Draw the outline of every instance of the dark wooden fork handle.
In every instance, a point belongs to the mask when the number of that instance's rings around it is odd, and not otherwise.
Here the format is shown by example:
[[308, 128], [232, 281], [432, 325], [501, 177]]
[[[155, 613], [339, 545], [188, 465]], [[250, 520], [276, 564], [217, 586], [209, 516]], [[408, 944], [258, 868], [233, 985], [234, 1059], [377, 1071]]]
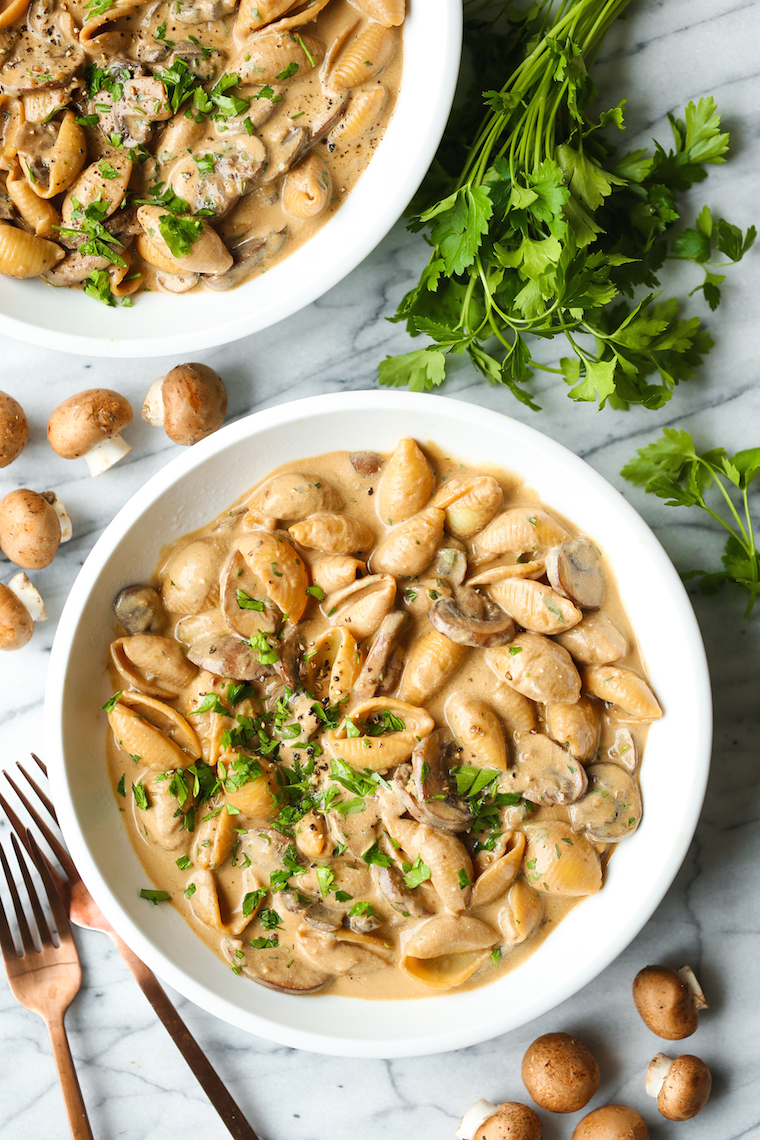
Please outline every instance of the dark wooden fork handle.
[[71, 1133], [73, 1140], [93, 1140], [93, 1135], [90, 1128], [78, 1080], [61, 1016], [60, 1018], [45, 1018], [51, 1042], [52, 1050], [57, 1069]]
[[[109, 935], [158, 1016], [165, 1026], [234, 1140], [260, 1140], [181, 1018], [153, 973], [129, 948], [115, 932], [109, 931]], [[83, 1138], [90, 1133], [82, 1133]]]

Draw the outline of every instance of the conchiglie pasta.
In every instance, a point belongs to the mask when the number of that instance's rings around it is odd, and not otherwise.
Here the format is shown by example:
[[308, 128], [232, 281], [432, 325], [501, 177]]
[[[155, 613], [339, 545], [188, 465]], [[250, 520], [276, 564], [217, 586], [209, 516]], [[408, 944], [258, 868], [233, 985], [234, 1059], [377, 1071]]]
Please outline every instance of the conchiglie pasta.
[[379, 122], [387, 102], [388, 92], [381, 83], [376, 86], [366, 89], [360, 89], [353, 93], [343, 116], [328, 135], [328, 141], [331, 146], [349, 146], [365, 136], [376, 127]]
[[19, 175], [17, 166], [9, 173], [6, 183], [7, 193], [27, 227], [37, 236], [44, 238], [53, 238], [58, 236], [58, 228], [61, 224], [61, 215], [52, 203], [39, 197], [30, 186], [27, 180]]
[[43, 199], [49, 199], [66, 190], [75, 182], [86, 161], [87, 145], [83, 128], [77, 123], [73, 111], [67, 110], [62, 117], [56, 139], [51, 148], [42, 152], [42, 158], [36, 162], [18, 144], [19, 156], [22, 168], [34, 192]]
[[62, 260], [65, 255], [61, 247], [50, 241], [26, 232], [4, 222], [0, 222], [0, 273], [15, 278], [28, 278], [40, 276]]
[[327, 209], [332, 195], [332, 180], [328, 169], [316, 154], [311, 154], [288, 173], [285, 178], [282, 190], [282, 204], [285, 212], [297, 218], [306, 219], [317, 217]]
[[405, 18], [406, 0], [352, 0], [355, 4], [371, 18], [386, 27], [399, 26], [403, 23]]
[[371, 23], [340, 55], [329, 77], [330, 86], [338, 92], [360, 86], [380, 73], [391, 61], [397, 49], [398, 34], [395, 28], [386, 28], [377, 23]]
[[434, 484], [434, 476], [427, 458], [413, 439], [405, 438], [400, 441], [385, 467], [377, 490], [376, 507], [379, 517], [385, 525], [392, 526], [403, 522], [423, 509], [432, 495]]

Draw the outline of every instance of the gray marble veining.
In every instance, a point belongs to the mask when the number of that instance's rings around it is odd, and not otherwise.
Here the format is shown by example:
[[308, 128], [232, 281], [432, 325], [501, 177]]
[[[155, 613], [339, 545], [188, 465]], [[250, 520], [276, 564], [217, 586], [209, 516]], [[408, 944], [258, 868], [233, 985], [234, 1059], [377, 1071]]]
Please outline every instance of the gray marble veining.
[[[452, 1135], [460, 1116], [476, 1098], [525, 1099], [518, 1067], [527, 1044], [541, 1033], [561, 1029], [579, 1033], [599, 1057], [603, 1084], [591, 1105], [624, 1101], [642, 1110], [656, 1137], [719, 1140], [760, 1137], [760, 796], [758, 790], [760, 707], [758, 617], [745, 624], [740, 596], [727, 592], [712, 598], [693, 597], [711, 665], [716, 711], [712, 776], [696, 838], [670, 892], [638, 938], [601, 976], [553, 1012], [512, 1034], [456, 1053], [392, 1062], [332, 1059], [286, 1049], [234, 1030], [172, 993], [184, 1017], [264, 1140], [437, 1139]], [[729, 275], [720, 312], [706, 315], [718, 343], [698, 378], [680, 388], [662, 412], [599, 413], [568, 401], [554, 378], [536, 377], [541, 414], [523, 408], [505, 391], [489, 388], [465, 363], [456, 369], [444, 393], [507, 413], [542, 430], [581, 455], [625, 493], [652, 526], [679, 568], [716, 568], [722, 541], [704, 519], [668, 508], [624, 484], [617, 472], [633, 452], [670, 424], [688, 427], [701, 445], [741, 448], [760, 444], [760, 259], [755, 251]], [[757, 217], [760, 4], [740, 0], [641, 0], [610, 34], [595, 75], [609, 105], [628, 94], [626, 146], [640, 145], [652, 135], [668, 143], [667, 115], [703, 94], [715, 94], [734, 143], [732, 157], [689, 195], [696, 211], [706, 201], [744, 228]], [[46, 666], [55, 624], [73, 579], [97, 537], [119, 507], [178, 450], [138, 419], [128, 433], [134, 451], [118, 467], [93, 483], [82, 464], [60, 461], [47, 446], [44, 427], [52, 407], [76, 390], [97, 385], [118, 388], [139, 408], [146, 389], [167, 361], [99, 361], [42, 350], [5, 340], [1, 386], [21, 399], [31, 422], [30, 444], [19, 462], [0, 473], [0, 495], [18, 486], [55, 487], [71, 511], [76, 536], [47, 571], [33, 575], [43, 589], [51, 619], [26, 650], [0, 660], [0, 752], [4, 766], [42, 748], [41, 715]], [[425, 246], [399, 223], [362, 266], [309, 309], [254, 337], [200, 356], [222, 374], [230, 391], [230, 417], [312, 393], [371, 387], [380, 358], [411, 347], [403, 329], [384, 320], [425, 261]], [[85, 972], [83, 990], [67, 1016], [71, 1041], [96, 1137], [172, 1140], [180, 1136], [222, 1140], [225, 1131], [109, 942], [94, 932], [77, 932]], [[642, 1089], [645, 1066], [661, 1046], [633, 1011], [629, 986], [638, 968], [653, 960], [695, 966], [713, 1006], [682, 1051], [695, 1051], [713, 1068], [714, 1094], [703, 1114], [687, 1126], [662, 1122]], [[4, 1140], [62, 1140], [68, 1133], [43, 1023], [16, 1004], [0, 982], [0, 1134]], [[580, 1114], [568, 1118], [543, 1116], [545, 1140], [568, 1139]], [[667, 274], [683, 294], [698, 281], [691, 267]], [[425, 1017], [423, 1001], [413, 1015]]]

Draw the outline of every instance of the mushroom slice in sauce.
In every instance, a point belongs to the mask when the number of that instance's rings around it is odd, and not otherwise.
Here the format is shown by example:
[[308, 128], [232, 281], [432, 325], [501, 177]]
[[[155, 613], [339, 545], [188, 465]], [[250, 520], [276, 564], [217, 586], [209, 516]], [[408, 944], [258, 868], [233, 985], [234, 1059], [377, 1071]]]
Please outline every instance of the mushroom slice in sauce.
[[190, 661], [214, 675], [253, 682], [260, 682], [274, 675], [274, 670], [270, 664], [262, 664], [258, 652], [253, 650], [249, 644], [232, 635], [206, 638], [191, 644], [187, 656]]
[[466, 576], [468, 567], [466, 554], [460, 543], [454, 540], [442, 545], [437, 551], [432, 568], [434, 575], [458, 586], [462, 585]]
[[116, 597], [113, 604], [114, 613], [128, 636], [146, 633], [161, 634], [165, 628], [167, 619], [159, 594], [152, 587], [134, 585], [123, 588]]
[[512, 577], [489, 585], [489, 593], [495, 602], [514, 618], [518, 625], [529, 631], [549, 635], [560, 633], [579, 623], [582, 617], [581, 611], [570, 601], [545, 584], [528, 578]]
[[596, 544], [586, 537], [579, 537], [552, 548], [546, 553], [546, 570], [549, 581], [556, 591], [573, 602], [582, 609], [595, 610], [602, 605], [605, 595], [605, 581], [602, 569], [600, 552]]
[[240, 551], [236, 549], [223, 569], [220, 578], [220, 602], [226, 623], [231, 632], [242, 639], [248, 640], [259, 632], [268, 633], [278, 633], [282, 616], [278, 607], [263, 591], [261, 582], [250, 570]]
[[628, 651], [627, 639], [606, 614], [599, 612], [586, 613], [578, 625], [556, 637], [557, 643], [566, 649], [578, 663], [590, 665], [605, 665], [625, 657]]
[[484, 618], [471, 616], [462, 606], [462, 599], [442, 598], [433, 603], [428, 613], [429, 620], [435, 629], [457, 644], [486, 649], [505, 645], [514, 638], [515, 625], [510, 615], [496, 605], [486, 606], [488, 616]]
[[612, 763], [600, 763], [588, 766], [589, 790], [582, 800], [570, 806], [568, 813], [573, 830], [582, 831], [594, 842], [603, 843], [617, 842], [632, 834], [638, 827], [642, 813], [641, 797], [635, 779], [619, 765]]
[[522, 695], [540, 703], [575, 703], [580, 695], [581, 683], [579, 674], [568, 651], [550, 639], [534, 633], [522, 633], [505, 646], [488, 650], [485, 657], [495, 674]]
[[472, 813], [466, 801], [457, 796], [450, 771], [453, 744], [445, 730], [439, 728], [419, 743], [413, 751], [410, 765], [404, 765], [397, 769], [394, 779], [394, 786], [412, 817], [420, 822], [442, 831], [453, 833], [465, 831], [472, 822]]
[[283, 907], [292, 913], [299, 913], [303, 920], [315, 929], [324, 932], [332, 932], [342, 927], [344, 915], [342, 911], [325, 905], [321, 900], [315, 899], [299, 891], [287, 890], [278, 895]]
[[368, 651], [366, 659], [354, 684], [354, 693], [363, 700], [374, 696], [381, 687], [387, 675], [389, 663], [396, 645], [396, 639], [408, 621], [408, 615], [401, 611], [393, 611], [384, 618]]
[[272, 990], [282, 993], [297, 995], [312, 993], [317, 991], [333, 980], [333, 975], [318, 969], [287, 947], [260, 949], [248, 948], [240, 939], [225, 939], [221, 946], [222, 952], [231, 965], [247, 977]]
[[536, 804], [561, 805], [573, 804], [585, 794], [588, 783], [586, 771], [580, 763], [564, 749], [541, 733], [520, 734], [517, 743], [517, 763], [501, 778], [500, 785], [504, 790], [519, 791], [524, 798]]
[[638, 750], [633, 736], [627, 728], [620, 728], [616, 731], [614, 740], [607, 750], [608, 761], [619, 765], [632, 775], [638, 766]]
[[441, 990], [449, 989], [463, 984], [488, 959], [490, 951], [500, 938], [490, 926], [476, 918], [451, 915], [438, 915], [426, 920], [402, 938], [400, 965], [402, 970], [431, 988]]
[[405, 917], [419, 917], [428, 916], [430, 912], [416, 892], [408, 891], [404, 885], [402, 873], [399, 869], [393, 866], [381, 867], [373, 865], [371, 869], [372, 876], [377, 886], [393, 908], [397, 912]]

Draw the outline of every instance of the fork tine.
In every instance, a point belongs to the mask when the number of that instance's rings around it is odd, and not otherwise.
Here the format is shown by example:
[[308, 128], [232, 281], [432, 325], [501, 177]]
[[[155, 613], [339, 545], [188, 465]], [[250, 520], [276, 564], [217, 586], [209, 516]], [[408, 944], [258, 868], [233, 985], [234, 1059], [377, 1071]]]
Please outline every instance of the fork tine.
[[1, 899], [0, 900], [0, 947], [4, 959], [7, 963], [13, 958], [18, 958], [18, 954], [14, 943], [12, 937], [7, 917]]
[[[4, 769], [3, 774], [31, 817], [36, 823], [64, 870], [70, 882], [75, 882], [79, 880], [79, 875], [68, 853], [60, 842], [54, 835], [27, 798], [8, 773]], [[7, 814], [8, 808], [0, 793], [0, 800]], [[36, 791], [43, 795], [32, 780], [28, 780]]]
[[50, 872], [50, 862], [40, 849], [32, 833], [27, 831], [28, 842], [31, 849], [32, 858], [37, 868], [45, 888], [57, 932], [62, 945], [73, 938], [68, 920], [59, 895]]
[[38, 894], [30, 874], [26, 860], [16, 836], [12, 834], [11, 839], [22, 876], [25, 884], [39, 934], [40, 941], [43, 946], [52, 944], [52, 937], [47, 920], [40, 903]]
[[32, 758], [33, 758], [46, 777], [48, 776], [47, 768], [43, 761], [35, 754], [31, 753]]
[[23, 952], [22, 956], [34, 952], [35, 948], [29, 927], [11, 871], [2, 845], [0, 845], [0, 859], [11, 896], [19, 928]]
[[22, 842], [31, 856], [31, 852], [26, 835], [26, 829], [15, 812], [7, 802], [1, 792], [0, 795], [0, 806], [5, 814], [11, 826]]
[[38, 797], [45, 807], [49, 814], [56, 824], [58, 824], [58, 818], [53, 804], [50, 799], [35, 782], [24, 768], [21, 763], [17, 761], [16, 766]]

